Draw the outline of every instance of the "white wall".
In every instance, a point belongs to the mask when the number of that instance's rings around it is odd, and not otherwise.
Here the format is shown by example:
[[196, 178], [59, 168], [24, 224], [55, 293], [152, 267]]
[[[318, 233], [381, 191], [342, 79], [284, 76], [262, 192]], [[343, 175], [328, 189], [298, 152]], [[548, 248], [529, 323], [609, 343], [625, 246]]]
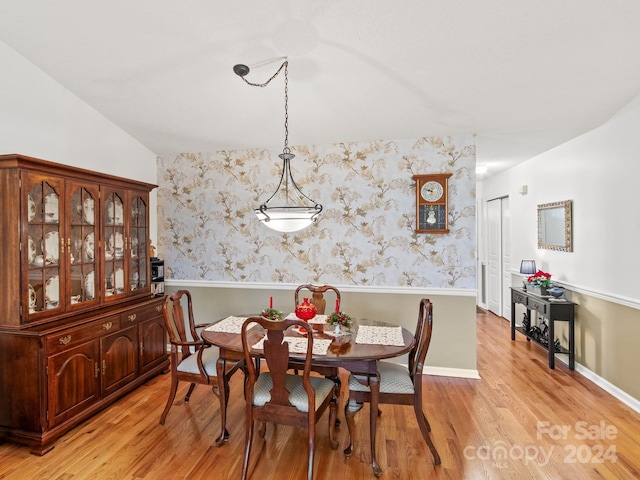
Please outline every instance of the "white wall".
[[[0, 64], [2, 68], [0, 79], [0, 154], [16, 153], [151, 183], [157, 183], [156, 155], [54, 80], [0, 41]], [[156, 194], [154, 190], [151, 197], [151, 225], [152, 239], [157, 239]]]
[[[552, 278], [569, 287], [568, 295], [576, 304], [575, 322], [576, 370], [640, 412], [640, 386], [636, 369], [640, 361], [640, 350], [637, 345], [640, 334], [640, 283], [637, 278], [640, 267], [639, 243], [640, 233], [640, 189], [638, 185], [640, 170], [638, 135], [640, 128], [640, 96], [614, 117], [600, 127], [507, 171], [483, 181], [477, 192], [480, 204], [497, 197], [508, 195], [511, 200], [512, 275], [513, 285], [519, 285], [522, 279], [518, 272], [520, 259], [535, 259], [539, 268], [552, 274]], [[537, 249], [537, 205], [563, 200], [573, 200], [573, 252], [559, 252]], [[487, 255], [485, 229], [479, 228], [479, 255]], [[528, 185], [528, 195], [518, 193], [522, 185]], [[484, 210], [479, 210], [478, 220], [481, 224], [485, 218]]]
[[[513, 268], [517, 270], [521, 259], [535, 259], [538, 268], [551, 273], [554, 279], [584, 292], [640, 308], [640, 291], [637, 276], [640, 269], [640, 257], [637, 246], [640, 238], [640, 223], [638, 211], [640, 204], [640, 170], [638, 134], [640, 130], [640, 96], [616, 116], [600, 127], [528, 161], [484, 181], [478, 191], [481, 203], [500, 196], [510, 195], [512, 215], [512, 248]], [[573, 199], [573, 253], [537, 250], [537, 204]], [[522, 185], [528, 185], [528, 195], [517, 193]], [[479, 249], [480, 254], [485, 251], [482, 245]]]

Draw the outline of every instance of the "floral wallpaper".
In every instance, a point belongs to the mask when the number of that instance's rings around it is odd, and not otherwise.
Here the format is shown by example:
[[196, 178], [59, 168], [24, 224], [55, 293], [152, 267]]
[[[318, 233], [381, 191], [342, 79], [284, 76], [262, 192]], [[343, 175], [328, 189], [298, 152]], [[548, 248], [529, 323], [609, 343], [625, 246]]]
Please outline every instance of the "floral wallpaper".
[[[282, 167], [279, 151], [257, 150], [193, 153], [158, 158], [158, 255], [165, 260], [165, 278], [175, 280], [189, 280], [274, 283], [325, 283], [339, 285], [396, 286], [476, 289], [475, 137], [468, 135], [401, 140], [345, 143], [322, 146], [302, 146], [291, 149], [296, 156], [291, 162], [293, 178], [304, 193], [324, 208], [318, 222], [303, 231], [285, 234], [272, 231], [259, 222], [253, 210], [275, 191]], [[449, 180], [449, 234], [415, 234], [415, 187], [414, 174], [453, 173]]]

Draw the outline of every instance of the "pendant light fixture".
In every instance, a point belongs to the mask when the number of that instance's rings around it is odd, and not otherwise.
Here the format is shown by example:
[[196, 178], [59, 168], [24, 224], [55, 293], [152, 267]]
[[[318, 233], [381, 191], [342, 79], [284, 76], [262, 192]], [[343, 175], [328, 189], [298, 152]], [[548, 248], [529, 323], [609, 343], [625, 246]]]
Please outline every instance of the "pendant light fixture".
[[292, 176], [290, 166], [290, 162], [295, 156], [288, 147], [288, 60], [285, 58], [283, 63], [272, 77], [263, 84], [249, 82], [245, 77], [251, 69], [247, 66], [239, 63], [233, 67], [234, 72], [244, 80], [249, 86], [265, 87], [284, 69], [284, 102], [285, 117], [284, 121], [285, 135], [283, 152], [278, 156], [284, 161], [280, 180], [275, 192], [267, 200], [254, 210], [259, 220], [266, 226], [276, 231], [289, 233], [301, 230], [308, 227], [318, 219], [323, 207], [312, 200], [300, 190]]

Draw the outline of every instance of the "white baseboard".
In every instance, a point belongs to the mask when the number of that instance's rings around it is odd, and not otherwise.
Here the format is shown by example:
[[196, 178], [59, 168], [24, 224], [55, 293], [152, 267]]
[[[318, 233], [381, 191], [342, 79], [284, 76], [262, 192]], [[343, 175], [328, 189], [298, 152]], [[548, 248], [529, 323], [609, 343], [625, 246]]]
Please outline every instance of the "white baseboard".
[[628, 406], [640, 414], [640, 401], [606, 380], [587, 368], [580, 364], [576, 363], [575, 366], [575, 371], [579, 373], [597, 385]]
[[469, 369], [460, 369], [447, 367], [443, 367], [425, 366], [423, 369], [423, 374], [438, 376], [443, 376], [459, 378], [477, 379], [481, 379], [478, 371]]

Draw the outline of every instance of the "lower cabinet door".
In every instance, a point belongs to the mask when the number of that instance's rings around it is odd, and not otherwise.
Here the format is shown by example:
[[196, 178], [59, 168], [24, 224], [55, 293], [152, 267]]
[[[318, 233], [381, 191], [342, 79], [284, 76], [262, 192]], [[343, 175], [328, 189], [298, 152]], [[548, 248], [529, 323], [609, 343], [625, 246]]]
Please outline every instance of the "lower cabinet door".
[[167, 338], [164, 321], [163, 317], [155, 317], [139, 324], [140, 346], [140, 375], [159, 364], [167, 360]]
[[101, 374], [102, 380], [102, 396], [106, 396], [133, 380], [137, 375], [137, 330], [135, 325], [100, 339], [102, 356]]
[[48, 361], [48, 392], [49, 398], [48, 421], [50, 427], [57, 425], [83, 411], [100, 398], [99, 359], [99, 341], [93, 341], [69, 349], [50, 357]]

